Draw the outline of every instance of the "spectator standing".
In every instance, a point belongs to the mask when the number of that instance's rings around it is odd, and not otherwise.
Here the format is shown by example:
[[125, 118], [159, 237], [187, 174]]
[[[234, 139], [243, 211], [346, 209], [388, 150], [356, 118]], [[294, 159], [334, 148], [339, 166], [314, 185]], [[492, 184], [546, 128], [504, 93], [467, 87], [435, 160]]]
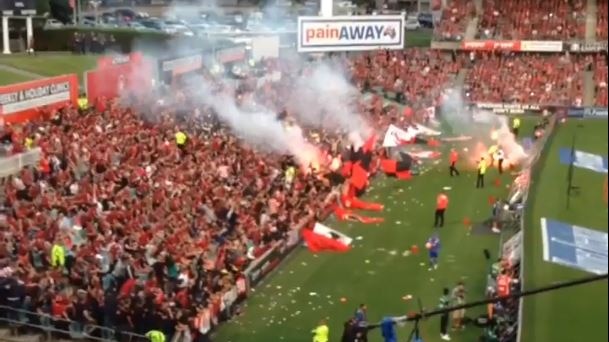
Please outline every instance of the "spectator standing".
[[[440, 329], [441, 339], [446, 341], [450, 341], [451, 339], [448, 333], [449, 318], [449, 314], [450, 313], [446, 312], [441, 315], [440, 320]], [[450, 306], [450, 302], [451, 302], [449, 294], [449, 289], [444, 287], [442, 295], [440, 298], [438, 308], [441, 310], [446, 309]]]
[[450, 164], [449, 169], [450, 176], [453, 177], [454, 175], [459, 176], [460, 174], [456, 167], [456, 163], [458, 160], [458, 153], [454, 148], [450, 150], [449, 160]]
[[444, 223], [444, 215], [449, 203], [449, 200], [447, 195], [443, 192], [442, 192], [437, 195], [436, 202], [436, 208], [434, 218], [434, 228], [443, 227]]
[[478, 170], [476, 184], [476, 188], [484, 188], [484, 178], [487, 168], [487, 164], [486, 160], [483, 156], [479, 161], [478, 166]]

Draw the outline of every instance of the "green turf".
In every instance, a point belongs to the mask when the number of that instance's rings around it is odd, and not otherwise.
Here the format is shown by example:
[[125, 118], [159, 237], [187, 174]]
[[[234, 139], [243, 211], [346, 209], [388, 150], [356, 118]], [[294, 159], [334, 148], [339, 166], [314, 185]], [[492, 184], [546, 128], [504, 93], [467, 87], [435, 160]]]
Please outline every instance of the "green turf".
[[[468, 235], [462, 221], [467, 216], [474, 221], [485, 219], [490, 215], [489, 196], [503, 196], [506, 192], [505, 186], [495, 187], [491, 182], [498, 176], [496, 170], [491, 170], [487, 176], [488, 187], [481, 191], [474, 188], [475, 176], [473, 171], [465, 172], [458, 178], [451, 179], [443, 165], [409, 181], [398, 181], [380, 176], [373, 184], [373, 188], [365, 198], [371, 201], [379, 201], [386, 205], [383, 215], [386, 222], [378, 226], [349, 223], [337, 223], [331, 219], [326, 224], [354, 237], [364, 238], [354, 242], [355, 248], [345, 254], [326, 254], [314, 255], [301, 247], [268, 281], [259, 286], [248, 301], [243, 315], [221, 327], [215, 340], [224, 342], [237, 341], [259, 342], [274, 341], [306, 342], [311, 341], [310, 331], [321, 318], [328, 318], [331, 332], [331, 341], [339, 341], [342, 330], [342, 323], [351, 316], [358, 303], [368, 303], [370, 321], [380, 320], [384, 315], [401, 315], [418, 309], [415, 301], [405, 302], [401, 298], [408, 293], [420, 299], [427, 310], [435, 308], [443, 287], [453, 287], [458, 280], [464, 279], [469, 292], [468, 300], [483, 299], [488, 266], [483, 256], [483, 249], [487, 248], [494, 252], [498, 250], [499, 237], [494, 235]], [[414, 244], [421, 246], [433, 232], [432, 223], [436, 193], [445, 186], [451, 186], [449, 193], [451, 204], [447, 212], [447, 225], [440, 231], [443, 247], [439, 269], [431, 272], [427, 270], [425, 253], [403, 257], [401, 253]], [[425, 342], [439, 342], [439, 318], [432, 318], [422, 324], [422, 336]], [[479, 328], [469, 327], [463, 332], [453, 332], [453, 341], [466, 342], [476, 341], [480, 333]], [[397, 330], [401, 341], [406, 338], [412, 327], [408, 325]], [[372, 331], [368, 339], [372, 342], [381, 342], [380, 332]], [[477, 316], [483, 308], [469, 312], [467, 316]], [[510, 175], [503, 174], [503, 185], [508, 183]], [[341, 296], [347, 298], [347, 303], [340, 303]], [[310, 292], [316, 292], [318, 296], [310, 296]], [[528, 120], [523, 130], [530, 127]]]
[[4, 85], [8, 85], [16, 83], [23, 82], [31, 80], [31, 79], [22, 75], [2, 70], [0, 70], [0, 86]]
[[[568, 167], [559, 163], [559, 148], [571, 148], [573, 136], [576, 132], [576, 149], [606, 156], [608, 151], [607, 142], [607, 120], [573, 120], [559, 127], [540, 163], [537, 181], [533, 183], [526, 221], [525, 232], [525, 287], [529, 289], [558, 282], [587, 276], [584, 272], [544, 262], [542, 258], [542, 244], [540, 224], [540, 218], [544, 217], [591, 228], [607, 231], [608, 213], [603, 197], [603, 184], [607, 176], [587, 170], [575, 168], [573, 178], [573, 184], [580, 187], [580, 194], [571, 198], [570, 209], [566, 211], [566, 183]], [[608, 336], [606, 324], [608, 317], [607, 292], [607, 281], [596, 283], [540, 295], [526, 299], [524, 303], [523, 320], [523, 342], [551, 341], [556, 342], [587, 341], [592, 342], [607, 341]]]
[[76, 73], [82, 82], [83, 72], [96, 68], [96, 62], [99, 56], [91, 55], [54, 54], [53, 54], [42, 54], [34, 56], [22, 55], [18, 55], [4, 56], [0, 57], [0, 64], [2, 64], [43, 76], [54, 76], [66, 74]]
[[421, 29], [414, 31], [406, 31], [405, 35], [406, 47], [430, 47], [433, 36], [433, 30], [421, 28]]

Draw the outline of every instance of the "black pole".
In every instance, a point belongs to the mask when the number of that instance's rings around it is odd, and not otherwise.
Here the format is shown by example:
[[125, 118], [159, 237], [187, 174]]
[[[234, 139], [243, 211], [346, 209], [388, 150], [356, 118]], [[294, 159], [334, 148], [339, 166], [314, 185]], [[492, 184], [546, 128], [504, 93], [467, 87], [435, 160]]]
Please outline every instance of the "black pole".
[[572, 193], [573, 187], [572, 183], [574, 170], [575, 154], [575, 149], [576, 135], [576, 131], [573, 135], [570, 156], [568, 171], [567, 178], [567, 192], [566, 205], [566, 209], [569, 210], [570, 206], [570, 200]]
[[608, 279], [608, 274], [599, 275], [591, 276], [561, 283], [542, 287], [526, 291], [514, 292], [508, 296], [498, 297], [477, 301], [465, 304], [427, 312], [423, 311], [409, 316], [405, 321], [413, 321], [417, 322], [422, 319], [447, 313], [458, 310], [465, 309], [511, 299], [516, 299], [541, 293], [553, 291], [561, 289], [585, 284]]

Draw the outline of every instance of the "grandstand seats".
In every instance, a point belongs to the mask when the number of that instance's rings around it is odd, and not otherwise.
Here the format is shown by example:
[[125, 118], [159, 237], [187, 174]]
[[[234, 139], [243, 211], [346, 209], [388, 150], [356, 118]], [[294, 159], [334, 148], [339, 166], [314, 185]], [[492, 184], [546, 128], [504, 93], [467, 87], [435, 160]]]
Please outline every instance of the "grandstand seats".
[[599, 0], [597, 8], [597, 21], [596, 40], [603, 40], [607, 41], [608, 37], [608, 23], [609, 25], [608, 16], [608, 2], [605, 0]]
[[594, 73], [595, 79], [596, 101], [596, 105], [602, 107], [608, 107], [608, 93], [607, 91], [608, 73], [607, 56], [605, 55], [599, 54], [596, 59]]
[[478, 36], [483, 39], [518, 40], [567, 40], [575, 38], [585, 38], [585, 1], [579, 0], [568, 1], [560, 0], [511, 0], [507, 1], [495, 0], [483, 0], [483, 14], [480, 20]]
[[466, 28], [469, 21], [475, 14], [475, 6], [471, 0], [453, 0], [448, 7], [442, 11], [442, 17], [440, 23], [436, 26], [434, 34], [437, 40], [458, 41], [463, 39]]
[[476, 58], [473, 68], [468, 74], [466, 81], [466, 87], [470, 101], [491, 102], [514, 102], [532, 104], [532, 103], [548, 105], [571, 105], [581, 103], [583, 95], [583, 81], [582, 72], [585, 68], [587, 59], [579, 55], [559, 55], [483, 53]]

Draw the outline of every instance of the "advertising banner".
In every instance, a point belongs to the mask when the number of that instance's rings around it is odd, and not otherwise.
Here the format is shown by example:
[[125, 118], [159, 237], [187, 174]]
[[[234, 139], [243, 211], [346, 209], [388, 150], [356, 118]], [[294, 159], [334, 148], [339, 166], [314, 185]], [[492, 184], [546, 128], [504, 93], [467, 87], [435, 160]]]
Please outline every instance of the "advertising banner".
[[588, 107], [584, 108], [572, 108], [567, 111], [569, 117], [582, 118], [599, 118], [604, 119], [608, 118], [608, 109], [599, 107]]
[[480, 41], [465, 41], [461, 43], [461, 49], [469, 51], [499, 51], [522, 52], [559, 52], [563, 51], [563, 41], [510, 41], [482, 40]]
[[394, 16], [339, 16], [326, 18], [322, 17], [298, 17], [298, 52], [360, 51], [383, 49], [404, 49], [404, 17], [400, 15]]
[[226, 48], [217, 51], [215, 55], [216, 61], [222, 64], [233, 63], [243, 61], [245, 60], [247, 56], [245, 46], [235, 46], [233, 47]]
[[153, 71], [150, 63], [145, 59], [141, 53], [135, 52], [128, 55], [102, 56], [98, 60], [97, 69], [86, 72], [85, 77], [86, 90], [88, 99], [92, 104], [99, 98], [103, 97], [109, 99], [115, 98], [124, 95], [128, 92], [144, 92], [150, 90], [152, 83]]
[[245, 272], [248, 278], [250, 286], [255, 287], [263, 278], [263, 277], [276, 268], [287, 253], [287, 250], [284, 243], [280, 243], [274, 246], [261, 257], [254, 262]]
[[593, 52], [598, 52], [607, 51], [608, 49], [608, 42], [606, 41], [600, 41], [598, 42], [589, 42], [575, 43], [571, 43], [569, 46], [569, 50], [572, 52], [580, 52], [584, 53]]
[[524, 114], [534, 112], [541, 112], [542, 108], [538, 105], [510, 104], [512, 103], [477, 103], [475, 104], [478, 109], [490, 110], [498, 114]]
[[5, 86], [0, 86], [0, 114], [5, 122], [17, 123], [37, 118], [43, 110], [51, 110], [60, 108], [70, 104], [76, 104], [78, 96], [78, 77], [74, 74], [66, 75], [48, 78]]

